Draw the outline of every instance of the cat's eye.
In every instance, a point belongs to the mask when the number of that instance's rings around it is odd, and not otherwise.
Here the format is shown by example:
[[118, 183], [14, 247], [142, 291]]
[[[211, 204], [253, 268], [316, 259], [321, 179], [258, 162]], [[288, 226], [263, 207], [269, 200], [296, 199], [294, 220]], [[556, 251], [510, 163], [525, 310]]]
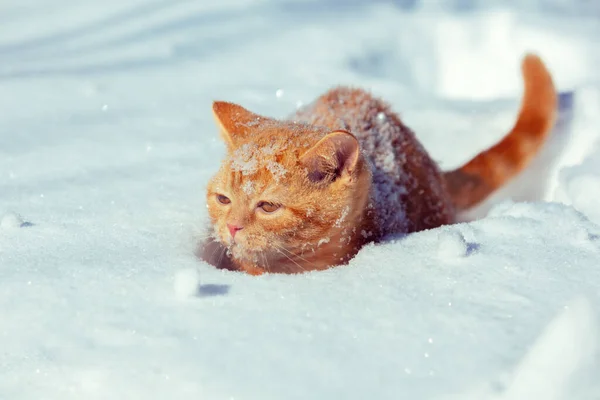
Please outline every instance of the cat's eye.
[[219, 195], [215, 196], [217, 197], [217, 200], [220, 204], [227, 205], [231, 203], [231, 201], [228, 197], [219, 194]]
[[263, 201], [258, 203], [257, 207], [259, 208], [266, 213], [272, 213], [276, 211], [280, 208], [280, 205], [268, 202]]

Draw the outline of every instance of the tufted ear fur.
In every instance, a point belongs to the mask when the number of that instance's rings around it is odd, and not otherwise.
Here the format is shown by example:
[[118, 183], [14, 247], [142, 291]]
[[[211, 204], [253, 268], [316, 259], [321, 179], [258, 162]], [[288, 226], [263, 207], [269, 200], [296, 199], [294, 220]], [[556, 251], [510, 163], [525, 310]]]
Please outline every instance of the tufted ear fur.
[[212, 107], [215, 120], [219, 128], [221, 136], [229, 148], [234, 148], [239, 140], [247, 135], [252, 128], [264, 122], [269, 121], [269, 118], [258, 115], [236, 104], [220, 101], [214, 101]]
[[341, 177], [345, 177], [352, 178], [356, 169], [360, 152], [359, 144], [356, 138], [350, 133], [343, 131], [335, 131], [328, 134], [301, 156], [300, 160], [301, 164], [307, 168], [309, 180], [316, 183], [325, 182], [331, 182]]

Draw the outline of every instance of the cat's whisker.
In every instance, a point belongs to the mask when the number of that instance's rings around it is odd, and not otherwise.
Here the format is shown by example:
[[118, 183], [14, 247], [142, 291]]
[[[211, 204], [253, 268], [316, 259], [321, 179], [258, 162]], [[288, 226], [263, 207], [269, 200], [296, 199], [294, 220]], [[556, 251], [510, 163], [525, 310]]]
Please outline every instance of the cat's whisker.
[[263, 258], [265, 263], [265, 267], [268, 273], [269, 272], [270, 274], [270, 267], [267, 256], [266, 256], [264, 252], [261, 252], [261, 254]]
[[[288, 250], [282, 246], [276, 246], [279, 252], [283, 255], [287, 257], [288, 259], [293, 260], [291, 257], [292, 256], [295, 258], [299, 258], [297, 255]], [[305, 260], [303, 261], [310, 262], [306, 260]]]
[[217, 267], [219, 268], [221, 267], [221, 263], [225, 254], [227, 250], [224, 246], [221, 251], [221, 256], [220, 254], [219, 261], [217, 263]]
[[307, 263], [312, 265], [316, 265], [316, 263], [310, 261], [300, 255], [293, 252], [281, 246], [279, 246], [281, 250], [285, 251], [290, 255]]
[[215, 247], [213, 251], [210, 257], [211, 260], [214, 257], [218, 250], [224, 251], [225, 249], [225, 247], [220, 245], [219, 243], [215, 243], [213, 244]]
[[307, 270], [298, 263], [293, 259], [281, 250], [285, 250], [284, 248], [276, 245], [275, 246], [279, 251], [282, 255], [283, 255], [293, 263], [301, 269], [306, 272]]
[[214, 266], [217, 266], [215, 262], [216, 260], [216, 255], [219, 250], [223, 250], [225, 248], [219, 242], [212, 240], [201, 242], [197, 248], [195, 253], [198, 258]]

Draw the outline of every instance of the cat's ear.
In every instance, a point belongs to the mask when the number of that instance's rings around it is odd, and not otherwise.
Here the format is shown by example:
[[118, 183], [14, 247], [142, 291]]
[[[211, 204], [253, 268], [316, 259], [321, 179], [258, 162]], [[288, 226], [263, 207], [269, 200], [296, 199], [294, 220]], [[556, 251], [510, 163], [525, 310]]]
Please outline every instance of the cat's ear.
[[305, 153], [300, 157], [300, 161], [303, 166], [307, 168], [309, 180], [316, 183], [321, 182], [329, 182], [341, 177], [352, 177], [356, 169], [360, 152], [359, 144], [356, 138], [350, 133], [343, 131], [334, 131], [324, 137]]
[[246, 136], [251, 129], [257, 125], [269, 119], [256, 114], [236, 104], [220, 101], [215, 101], [212, 106], [213, 114], [223, 139], [230, 148], [235, 147], [238, 140]]

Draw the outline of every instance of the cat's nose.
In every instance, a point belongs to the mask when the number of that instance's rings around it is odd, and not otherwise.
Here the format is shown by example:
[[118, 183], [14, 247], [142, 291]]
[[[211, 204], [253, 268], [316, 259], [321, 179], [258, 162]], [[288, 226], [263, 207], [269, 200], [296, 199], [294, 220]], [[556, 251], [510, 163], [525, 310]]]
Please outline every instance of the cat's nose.
[[227, 224], [228, 229], [232, 237], [233, 238], [234, 238], [237, 232], [243, 229], [243, 227], [231, 224]]

